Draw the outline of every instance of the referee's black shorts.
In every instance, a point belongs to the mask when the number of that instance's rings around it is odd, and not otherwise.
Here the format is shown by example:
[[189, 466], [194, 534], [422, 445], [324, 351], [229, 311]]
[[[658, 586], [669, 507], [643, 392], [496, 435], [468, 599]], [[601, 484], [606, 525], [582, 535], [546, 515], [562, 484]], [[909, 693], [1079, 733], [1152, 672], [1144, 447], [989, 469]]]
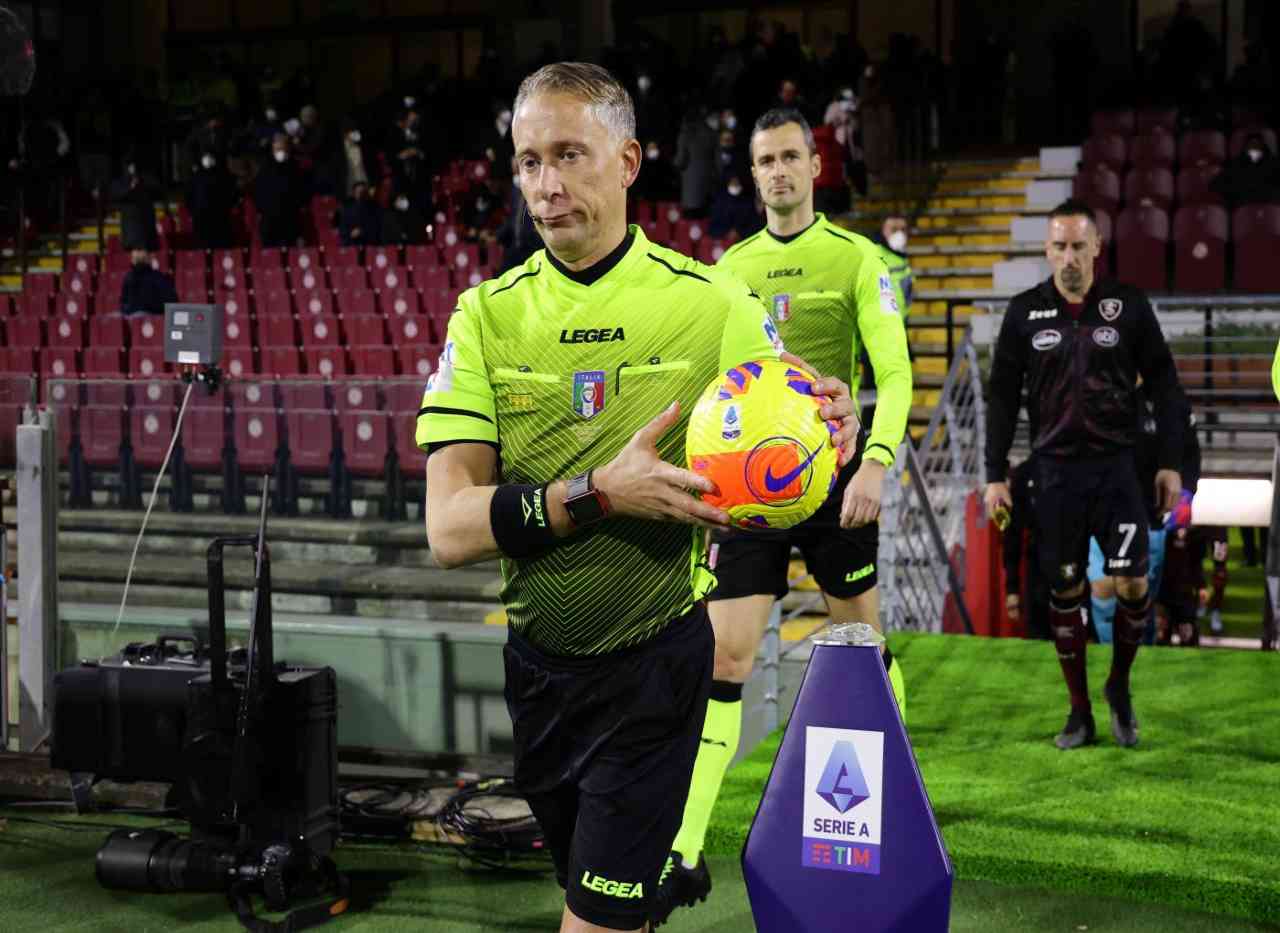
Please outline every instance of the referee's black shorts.
[[721, 600], [756, 595], [772, 595], [779, 600], [789, 592], [788, 572], [792, 547], [800, 549], [808, 570], [823, 592], [840, 599], [849, 599], [870, 590], [877, 582], [878, 522], [851, 529], [840, 528], [839, 517], [845, 490], [861, 463], [860, 455], [840, 470], [835, 488], [815, 514], [792, 528], [782, 531], [738, 531], [716, 532], [712, 539], [712, 564], [718, 583], [709, 600]]
[[573, 657], [547, 655], [511, 630], [505, 648], [505, 696], [513, 724], [516, 785], [527, 798], [546, 838], [569, 909], [579, 918], [606, 928], [628, 930], [643, 927], [665, 862], [680, 825], [699, 745], [713, 669], [714, 639], [704, 604], [700, 602], [648, 642], [601, 656]]

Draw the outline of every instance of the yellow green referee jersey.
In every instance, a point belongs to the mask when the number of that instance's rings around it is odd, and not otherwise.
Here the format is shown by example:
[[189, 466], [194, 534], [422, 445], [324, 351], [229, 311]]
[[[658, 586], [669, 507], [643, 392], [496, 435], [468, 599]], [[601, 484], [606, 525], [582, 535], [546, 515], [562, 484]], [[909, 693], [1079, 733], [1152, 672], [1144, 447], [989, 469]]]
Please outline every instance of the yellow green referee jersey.
[[[447, 340], [436, 372], [428, 380], [417, 425], [416, 442], [429, 451], [454, 442], [483, 442], [497, 447], [503, 483], [539, 484], [575, 475], [610, 462], [638, 431], [676, 399], [681, 403], [680, 421], [659, 440], [658, 453], [665, 462], [684, 466], [687, 419], [701, 393], [717, 374], [751, 359], [777, 359], [782, 345], [775, 326], [759, 297], [733, 276], [648, 241], [635, 225], [615, 252], [583, 273], [570, 272], [542, 249], [522, 266], [464, 292], [449, 322]], [[683, 524], [615, 517], [565, 538], [548, 553], [529, 559], [502, 559], [502, 597], [511, 627], [540, 648], [558, 655], [595, 655], [645, 641], [711, 590], [715, 582], [703, 559], [703, 531]]]
[[779, 239], [766, 229], [734, 245], [718, 261], [762, 296], [789, 351], [804, 359], [819, 372], [847, 379], [851, 387], [857, 387], [860, 347], [866, 347], [876, 378], [877, 402], [863, 456], [890, 466], [904, 435], [912, 399], [911, 367], [896, 286], [877, 247], [868, 239], [834, 225], [819, 212], [814, 223], [798, 234]]

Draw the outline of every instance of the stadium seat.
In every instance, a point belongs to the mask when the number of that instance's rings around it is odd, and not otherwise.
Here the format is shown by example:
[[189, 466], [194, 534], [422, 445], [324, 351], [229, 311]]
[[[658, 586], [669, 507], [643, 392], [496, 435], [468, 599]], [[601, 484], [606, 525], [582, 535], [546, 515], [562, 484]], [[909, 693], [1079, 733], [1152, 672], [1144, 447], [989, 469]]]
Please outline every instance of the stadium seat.
[[392, 447], [389, 413], [380, 411], [347, 411], [340, 415], [340, 425], [345, 465], [352, 474], [368, 477], [380, 477], [385, 474], [387, 454]]
[[217, 269], [211, 277], [212, 284], [215, 292], [222, 291], [233, 291], [248, 288], [248, 281], [243, 269], [231, 268], [233, 269]]
[[422, 384], [431, 373], [435, 371], [440, 352], [440, 345], [419, 344], [399, 348], [397, 352], [400, 372], [404, 377], [416, 377], [420, 380], [418, 384], [420, 388]]
[[295, 346], [277, 346], [268, 348], [264, 347], [261, 352], [262, 360], [262, 369], [264, 373], [281, 377], [298, 376], [304, 373], [298, 351]]
[[206, 303], [209, 299], [209, 290], [207, 284], [204, 269], [188, 269], [178, 273], [176, 277], [176, 289], [180, 301], [195, 303]]
[[[175, 407], [170, 404], [135, 404], [129, 413], [130, 430], [129, 435], [134, 461], [140, 467], [150, 470], [159, 469], [164, 459], [173, 434], [176, 418]], [[185, 445], [186, 435], [191, 428], [192, 412], [188, 411], [184, 418], [183, 432]]]
[[299, 292], [295, 297], [296, 303], [300, 317], [305, 318], [315, 315], [330, 315], [334, 313], [334, 305], [333, 294], [326, 288], [319, 288], [309, 291]]
[[80, 410], [80, 429], [79, 434], [84, 460], [89, 467], [100, 469], [119, 469], [121, 449], [125, 438], [125, 409], [120, 406], [86, 406]]
[[60, 277], [56, 273], [46, 272], [40, 272], [31, 268], [23, 279], [23, 291], [30, 294], [40, 294], [52, 297], [60, 290]]
[[328, 472], [332, 462], [334, 450], [334, 416], [331, 410], [291, 409], [286, 408], [283, 412], [287, 435], [291, 466], [303, 474], [323, 474]]
[[370, 280], [373, 288], [378, 291], [395, 290], [413, 286], [408, 268], [396, 266], [388, 266], [383, 268], [370, 270]]
[[[384, 409], [394, 411], [412, 411], [416, 414], [421, 406], [426, 378], [417, 378], [406, 374], [399, 378], [385, 381], [382, 386], [385, 401]], [[434, 368], [435, 359], [431, 361]]]
[[331, 272], [336, 269], [346, 266], [360, 266], [359, 248], [352, 246], [338, 246], [332, 249], [326, 248], [325, 255]]
[[[730, 244], [726, 239], [712, 239], [708, 238], [702, 242], [702, 251], [701, 260], [708, 264], [712, 265], [717, 264]], [[1117, 192], [1119, 187], [1117, 178]]]
[[321, 347], [313, 346], [303, 350], [308, 374], [326, 379], [330, 379], [348, 374], [350, 369], [345, 350], [341, 346]]
[[90, 319], [89, 325], [90, 345], [101, 347], [125, 347], [128, 342], [128, 330], [125, 316], [116, 313], [98, 315]]
[[317, 265], [304, 268], [295, 268], [291, 270], [293, 288], [298, 291], [310, 291], [315, 289], [328, 287], [324, 269]]
[[38, 349], [32, 347], [0, 346], [0, 373], [20, 374], [29, 375], [35, 373], [38, 365]]
[[265, 348], [284, 347], [297, 347], [299, 342], [294, 318], [290, 315], [276, 314], [259, 317], [258, 325], [258, 337], [260, 346]]
[[1130, 160], [1135, 168], [1161, 167], [1166, 169], [1171, 168], [1176, 160], [1177, 148], [1174, 138], [1170, 133], [1159, 131], [1134, 138], [1129, 151]]
[[357, 346], [378, 346], [387, 344], [386, 330], [383, 318], [378, 315], [351, 315], [344, 320], [348, 343]]
[[217, 276], [230, 272], [239, 273], [242, 277], [245, 269], [245, 265], [242, 250], [237, 249], [221, 249], [212, 251], [211, 266]]
[[376, 380], [347, 379], [333, 386], [334, 406], [338, 412], [379, 410], [381, 408], [380, 383]]
[[[65, 273], [62, 278], [61, 293], [80, 296], [91, 295], [94, 291], [94, 278], [92, 274], [73, 270]], [[69, 257], [68, 262], [72, 262]]]
[[127, 271], [109, 271], [105, 272], [99, 283], [98, 292], [98, 305], [106, 309], [118, 309], [123, 289], [123, 283], [127, 273]]
[[283, 268], [268, 265], [266, 266], [254, 266], [253, 273], [254, 292], [260, 299], [263, 294], [280, 293], [288, 293], [289, 289], [288, 276]]
[[133, 314], [125, 318], [129, 332], [129, 345], [133, 348], [154, 348], [158, 349], [163, 347], [163, 320], [159, 315], [143, 314]]
[[1149, 291], [1163, 292], [1167, 289], [1168, 273], [1166, 251], [1169, 235], [1169, 217], [1164, 209], [1153, 206], [1132, 206], [1120, 212], [1115, 224], [1116, 256], [1116, 275], [1123, 281]]
[[233, 409], [242, 408], [248, 409], [265, 408], [275, 408], [279, 406], [277, 394], [279, 384], [275, 380], [248, 378], [229, 382], [226, 389], [228, 402]]
[[251, 349], [253, 345], [250, 320], [247, 316], [238, 316], [234, 318], [224, 318], [224, 336], [223, 347], [230, 349]]
[[396, 446], [400, 471], [403, 476], [421, 479], [425, 477], [426, 453], [416, 443], [417, 409], [392, 410], [388, 413]]
[[313, 271], [323, 268], [323, 260], [319, 250], [312, 248], [296, 248], [289, 251], [289, 268], [300, 272]]
[[258, 248], [251, 256], [251, 264], [255, 277], [260, 267], [284, 269], [285, 250], [277, 247]]
[[56, 424], [57, 459], [60, 466], [65, 467], [70, 466], [70, 449], [73, 442], [79, 435], [79, 405], [66, 404], [68, 405], [57, 405], [54, 409]]
[[1253, 204], [1237, 208], [1232, 217], [1234, 257], [1234, 289], [1251, 292], [1280, 292], [1280, 235], [1280, 204]]
[[334, 290], [340, 293], [358, 290], [367, 290], [369, 286], [367, 272], [363, 266], [345, 266], [333, 270], [333, 284]]
[[1231, 135], [1228, 149], [1230, 158], [1235, 158], [1243, 152], [1245, 144], [1249, 136], [1253, 134], [1261, 134], [1268, 148], [1274, 155], [1277, 151], [1277, 135], [1275, 130], [1269, 127], [1261, 126], [1245, 126], [1235, 130]]
[[93, 314], [94, 310], [94, 301], [92, 293], [69, 293], [64, 291], [59, 294], [55, 301], [55, 315], [68, 318], [84, 318]]
[[91, 279], [99, 274], [100, 267], [99, 256], [95, 253], [72, 254], [68, 258], [68, 266], [64, 274], [68, 276], [86, 276]]
[[430, 317], [422, 315], [389, 316], [387, 323], [392, 345], [400, 347], [418, 344], [430, 344], [434, 342]]
[[132, 377], [149, 377], [169, 372], [171, 367], [164, 361], [162, 345], [152, 346], [135, 346], [129, 350], [129, 372]]
[[357, 290], [338, 290], [335, 294], [337, 304], [340, 315], [344, 317], [363, 314], [377, 314], [377, 305], [374, 293], [366, 288]]
[[349, 348], [349, 355], [351, 359], [353, 372], [362, 375], [370, 375], [391, 376], [396, 374], [395, 357], [395, 351], [390, 346], [380, 345], [369, 345], [361, 346], [357, 345]]
[[1150, 134], [1156, 132], [1163, 132], [1171, 136], [1177, 131], [1178, 111], [1176, 107], [1155, 107], [1140, 109], [1136, 115], [1136, 123], [1134, 132], [1139, 135]]
[[381, 303], [383, 311], [387, 316], [397, 316], [407, 314], [422, 314], [422, 308], [419, 293], [411, 288], [402, 287], [381, 292]]
[[275, 407], [251, 408], [235, 407], [232, 414], [233, 434], [237, 462], [241, 470], [253, 473], [274, 472], [279, 445], [278, 417]]
[[446, 247], [443, 251], [444, 264], [455, 271], [455, 284], [459, 284], [456, 273], [468, 274], [474, 268], [480, 265], [479, 247], [476, 243], [460, 242], [452, 246]]
[[657, 201], [655, 208], [655, 217], [660, 219], [670, 226], [674, 226], [682, 217], [679, 201], [670, 200], [668, 201]]
[[[77, 406], [83, 403], [83, 395], [84, 383], [76, 377], [63, 379], [47, 378], [42, 383], [40, 389], [43, 402], [48, 405], [61, 406]], [[113, 397], [100, 392], [95, 394], [94, 404], [111, 404], [120, 406], [125, 403], [125, 393], [119, 392]]]
[[44, 345], [44, 322], [41, 318], [27, 315], [10, 318], [6, 323], [6, 338], [8, 346], [38, 349]]
[[1228, 217], [1225, 209], [1217, 205], [1182, 206], [1175, 214], [1173, 222], [1174, 256], [1174, 289], [1178, 291], [1201, 292], [1220, 292], [1225, 287], [1226, 271], [1226, 247], [1228, 236]]
[[85, 345], [85, 327], [82, 319], [74, 317], [59, 316], [49, 320], [47, 324], [47, 336], [49, 346], [79, 349]]
[[1226, 160], [1226, 139], [1223, 133], [1216, 130], [1199, 130], [1186, 133], [1179, 142], [1179, 162], [1185, 171], [1187, 167], [1199, 165], [1219, 165]]
[[1093, 208], [1113, 212], [1118, 207], [1121, 200], [1121, 182], [1115, 172], [1106, 164], [1095, 164], [1084, 167], [1075, 177], [1073, 186], [1074, 196], [1084, 201]]
[[303, 346], [308, 348], [315, 347], [334, 347], [343, 343], [339, 320], [336, 316], [317, 314], [310, 314], [299, 321], [299, 328], [301, 332]]
[[1086, 166], [1105, 165], [1113, 171], [1121, 171], [1129, 160], [1129, 143], [1125, 137], [1112, 133], [1107, 133], [1102, 136], [1090, 136], [1080, 150], [1080, 160]]
[[257, 370], [254, 360], [253, 351], [240, 348], [224, 348], [221, 366], [225, 373], [234, 378], [238, 378], [254, 374]]
[[88, 376], [119, 376], [125, 371], [122, 364], [123, 350], [121, 346], [94, 346], [85, 350], [83, 354], [83, 365], [84, 373]]
[[1178, 172], [1175, 183], [1176, 194], [1178, 203], [1184, 206], [1203, 204], [1221, 204], [1222, 197], [1210, 186], [1221, 170], [1221, 165], [1208, 163], [1185, 166]]
[[177, 276], [199, 273], [203, 276], [207, 267], [206, 253], [202, 250], [176, 250], [174, 254], [174, 271]]
[[1103, 133], [1115, 133], [1121, 136], [1133, 136], [1135, 124], [1133, 110], [1097, 110], [1089, 121], [1089, 131], [1098, 137]]
[[140, 405], [176, 407], [180, 403], [179, 381], [172, 379], [155, 379], [147, 381], [136, 381], [132, 384], [134, 393], [134, 403]]
[[41, 355], [42, 371], [46, 376], [63, 377], [69, 377], [77, 375], [80, 371], [79, 353], [77, 349], [69, 347], [51, 347], [43, 350]]
[[417, 268], [414, 273], [416, 283], [423, 292], [434, 290], [449, 289], [453, 287], [450, 269], [444, 266]]
[[209, 404], [189, 408], [183, 419], [182, 436], [185, 464], [192, 469], [203, 472], [214, 472], [222, 470], [226, 445], [226, 423], [227, 419], [221, 399], [216, 396], [208, 398]]
[[291, 295], [285, 290], [273, 290], [265, 292], [259, 291], [256, 296], [256, 303], [260, 320], [275, 317], [292, 317], [293, 309]]
[[429, 244], [416, 244], [405, 247], [405, 264], [417, 274], [424, 270], [438, 268], [440, 264], [438, 250], [436, 246]]
[[375, 271], [380, 271], [389, 268], [394, 268], [402, 265], [399, 256], [399, 249], [395, 246], [388, 245], [386, 246], [368, 247], [365, 253], [364, 264], [366, 268]]
[[1173, 176], [1168, 168], [1151, 166], [1145, 167], [1136, 166], [1126, 175], [1124, 188], [1126, 205], [1133, 207], [1148, 205], [1157, 207], [1167, 211], [1173, 203], [1175, 189]]

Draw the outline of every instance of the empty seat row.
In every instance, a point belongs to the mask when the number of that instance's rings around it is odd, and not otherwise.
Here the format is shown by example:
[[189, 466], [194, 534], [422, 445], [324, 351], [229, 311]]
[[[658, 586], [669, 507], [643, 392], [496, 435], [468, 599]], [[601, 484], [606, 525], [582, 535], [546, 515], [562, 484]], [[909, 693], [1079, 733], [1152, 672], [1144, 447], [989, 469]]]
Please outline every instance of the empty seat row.
[[1122, 204], [1149, 204], [1168, 209], [1175, 203], [1187, 205], [1222, 203], [1222, 196], [1212, 187], [1221, 170], [1220, 166], [1194, 166], [1181, 169], [1175, 176], [1169, 169], [1160, 167], [1136, 167], [1128, 171], [1123, 178], [1106, 165], [1084, 166], [1075, 177], [1073, 185], [1074, 195], [1094, 207], [1113, 212]]
[[1172, 167], [1176, 164], [1187, 166], [1206, 164], [1221, 164], [1240, 155], [1249, 136], [1256, 133], [1263, 137], [1272, 152], [1276, 152], [1277, 136], [1269, 126], [1236, 130], [1229, 138], [1217, 130], [1202, 130], [1186, 133], [1179, 140], [1166, 132], [1157, 132], [1131, 138], [1117, 133], [1095, 134], [1082, 144], [1082, 161], [1086, 166], [1107, 165], [1117, 171], [1126, 165]]

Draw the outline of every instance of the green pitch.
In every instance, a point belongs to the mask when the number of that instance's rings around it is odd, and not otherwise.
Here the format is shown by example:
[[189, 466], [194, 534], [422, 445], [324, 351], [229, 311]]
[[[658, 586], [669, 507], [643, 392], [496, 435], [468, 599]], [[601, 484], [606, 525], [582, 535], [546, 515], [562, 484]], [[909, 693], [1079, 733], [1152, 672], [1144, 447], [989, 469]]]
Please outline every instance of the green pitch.
[[[1280, 923], [1280, 877], [1274, 869], [1280, 834], [1275, 817], [1280, 781], [1280, 719], [1276, 716], [1275, 684], [1280, 680], [1280, 657], [1253, 651], [1143, 648], [1133, 674], [1134, 707], [1141, 724], [1141, 744], [1134, 750], [1121, 750], [1110, 737], [1108, 708], [1100, 695], [1110, 661], [1110, 647], [1089, 646], [1089, 673], [1100, 744], [1071, 752], [1059, 752], [1050, 741], [1067, 716], [1067, 699], [1052, 644], [962, 637], [897, 635], [890, 642], [902, 665], [908, 695], [909, 733], [958, 878], [1096, 894], [1269, 923]], [[708, 852], [726, 855], [740, 851], [781, 736], [775, 734], [728, 775], [707, 837]]]

